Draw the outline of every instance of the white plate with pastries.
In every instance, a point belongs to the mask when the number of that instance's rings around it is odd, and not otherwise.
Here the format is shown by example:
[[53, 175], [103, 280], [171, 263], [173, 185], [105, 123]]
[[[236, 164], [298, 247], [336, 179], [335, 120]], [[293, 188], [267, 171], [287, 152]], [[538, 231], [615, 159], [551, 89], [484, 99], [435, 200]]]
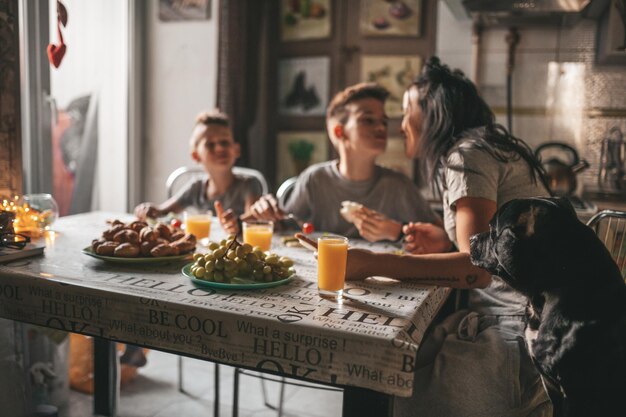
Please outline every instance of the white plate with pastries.
[[164, 223], [160, 223], [150, 226], [145, 222], [136, 220], [129, 223], [125, 223], [118, 220], [108, 222], [110, 227], [102, 233], [99, 238], [93, 240], [91, 246], [87, 247], [82, 250], [84, 254], [104, 261], [127, 264], [148, 264], [186, 259], [190, 259], [196, 246], [196, 237]]
[[150, 264], [186, 260], [191, 259], [193, 253], [188, 253], [180, 255], [157, 257], [131, 257], [107, 256], [96, 254], [90, 245], [82, 250], [82, 253], [91, 257], [105, 261], [114, 263], [129, 264]]

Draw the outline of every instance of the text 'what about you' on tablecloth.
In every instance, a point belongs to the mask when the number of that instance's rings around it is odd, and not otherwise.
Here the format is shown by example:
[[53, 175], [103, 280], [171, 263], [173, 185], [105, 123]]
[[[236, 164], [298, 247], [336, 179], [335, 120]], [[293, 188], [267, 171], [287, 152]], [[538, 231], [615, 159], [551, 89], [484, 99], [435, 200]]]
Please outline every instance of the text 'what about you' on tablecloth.
[[[79, 252], [105, 228], [105, 219], [114, 217], [104, 212], [62, 218], [58, 223], [58, 236], [42, 257], [25, 259], [0, 266], [0, 316], [50, 327], [187, 354], [231, 365], [269, 371], [325, 383], [356, 386], [401, 396], [411, 396], [416, 353], [425, 331], [448, 294], [449, 289], [378, 279], [348, 282], [345, 290], [346, 300], [340, 304], [320, 298], [317, 291], [316, 262], [311, 251], [301, 248], [286, 248], [276, 238], [272, 251], [294, 259], [297, 276], [287, 284], [273, 288], [239, 291], [196, 287], [180, 270], [184, 262], [136, 266], [106, 263], [83, 255]], [[353, 243], [376, 250], [393, 250], [392, 245]]]

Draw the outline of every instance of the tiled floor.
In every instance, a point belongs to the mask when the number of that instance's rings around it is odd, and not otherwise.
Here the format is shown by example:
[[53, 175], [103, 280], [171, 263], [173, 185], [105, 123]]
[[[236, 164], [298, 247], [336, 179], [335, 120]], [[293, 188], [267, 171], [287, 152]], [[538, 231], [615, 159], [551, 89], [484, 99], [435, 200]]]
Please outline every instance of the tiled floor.
[[[177, 356], [155, 351], [151, 351], [148, 356], [148, 364], [140, 370], [138, 377], [121, 391], [121, 398], [118, 407], [118, 417], [213, 417], [213, 374], [215, 366], [211, 363], [185, 358], [184, 363], [185, 388], [191, 395], [181, 394], [177, 388]], [[341, 416], [342, 393], [286, 385], [283, 416], [324, 417]], [[263, 402], [261, 379], [245, 376], [240, 376], [239, 417], [264, 417], [277, 416], [277, 412], [266, 407]], [[220, 365], [220, 416], [231, 416], [233, 400], [233, 368]], [[87, 417], [92, 415], [92, 397], [71, 390], [69, 406], [67, 410], [62, 410], [61, 417]], [[279, 384], [271, 382], [266, 382], [271, 403], [276, 404], [279, 393]]]

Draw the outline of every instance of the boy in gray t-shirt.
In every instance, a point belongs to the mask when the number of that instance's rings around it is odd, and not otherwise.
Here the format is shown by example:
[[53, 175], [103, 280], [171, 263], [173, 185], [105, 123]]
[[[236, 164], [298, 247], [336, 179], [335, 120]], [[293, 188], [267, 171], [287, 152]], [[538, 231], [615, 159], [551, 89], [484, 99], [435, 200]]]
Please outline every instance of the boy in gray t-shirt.
[[142, 203], [135, 208], [135, 215], [140, 219], [151, 217], [155, 218], [165, 215], [170, 212], [179, 212], [190, 206], [203, 211], [215, 208], [218, 219], [226, 232], [232, 234], [237, 234], [239, 230], [237, 219], [239, 215], [243, 214], [262, 193], [262, 186], [256, 178], [238, 176], [233, 173], [232, 169], [240, 153], [239, 144], [234, 140], [227, 115], [216, 110], [211, 112], [202, 112], [197, 117], [195, 126], [190, 139], [191, 158], [203, 167], [208, 178], [193, 181], [171, 198], [160, 204], [156, 205], [148, 202]]
[[[284, 207], [284, 211], [311, 222], [317, 231], [328, 231], [350, 237], [357, 237], [360, 233], [355, 224], [350, 223], [339, 214], [341, 202], [347, 200], [359, 203], [370, 209], [383, 214], [388, 220], [371, 221], [371, 225], [381, 225], [378, 234], [364, 230], [365, 236], [380, 237], [375, 240], [397, 240], [400, 236], [400, 232], [394, 232], [393, 226], [389, 228], [388, 234], [384, 234], [385, 222], [401, 224], [418, 220], [428, 222], [436, 222], [437, 218], [410, 179], [402, 174], [380, 166], [375, 165], [372, 177], [361, 181], [352, 181], [342, 175], [339, 169], [340, 160], [333, 160], [311, 166], [300, 175], [294, 189]], [[354, 212], [359, 218], [355, 223], [359, 222], [365, 229], [369, 225], [362, 220], [369, 214], [371, 218], [378, 215], [367, 212], [364, 216], [361, 211]]]
[[[351, 237], [359, 236], [371, 241], [388, 240], [395, 241], [402, 237], [402, 224], [411, 221], [434, 222], [441, 224], [440, 219], [434, 214], [413, 183], [405, 176], [375, 164], [376, 157], [384, 152], [387, 144], [387, 117], [384, 110], [384, 103], [389, 93], [384, 88], [372, 83], [361, 83], [348, 88], [337, 94], [331, 101], [327, 110], [326, 122], [328, 135], [339, 156], [339, 160], [329, 161], [311, 166], [299, 176], [294, 189], [283, 207], [279, 207], [273, 196], [264, 196], [252, 206], [251, 212], [256, 218], [278, 220], [291, 213], [300, 219], [312, 223], [317, 231], [336, 233]], [[353, 214], [354, 222], [350, 223], [340, 215], [341, 203], [346, 200], [364, 205]]]

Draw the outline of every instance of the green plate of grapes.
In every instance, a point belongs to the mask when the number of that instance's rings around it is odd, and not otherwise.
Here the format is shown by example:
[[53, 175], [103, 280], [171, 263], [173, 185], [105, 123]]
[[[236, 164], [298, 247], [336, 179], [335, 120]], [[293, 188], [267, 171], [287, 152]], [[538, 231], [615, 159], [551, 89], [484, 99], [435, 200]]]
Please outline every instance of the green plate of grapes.
[[245, 290], [275, 287], [285, 284], [291, 280], [295, 274], [292, 259], [268, 252], [263, 252], [261, 248], [239, 243], [236, 239], [231, 237], [220, 242], [209, 242], [207, 253], [194, 253], [193, 258], [194, 262], [185, 265], [182, 269], [182, 274], [190, 279], [199, 286], [215, 288]]
[[231, 278], [229, 282], [219, 282], [196, 278], [191, 272], [192, 263], [185, 265], [182, 269], [182, 273], [192, 281], [196, 285], [205, 287], [223, 289], [231, 289], [246, 290], [276, 287], [287, 283], [292, 280], [294, 275], [292, 275], [287, 278], [269, 282], [262, 281], [258, 282], [251, 278], [245, 278], [235, 277]]

